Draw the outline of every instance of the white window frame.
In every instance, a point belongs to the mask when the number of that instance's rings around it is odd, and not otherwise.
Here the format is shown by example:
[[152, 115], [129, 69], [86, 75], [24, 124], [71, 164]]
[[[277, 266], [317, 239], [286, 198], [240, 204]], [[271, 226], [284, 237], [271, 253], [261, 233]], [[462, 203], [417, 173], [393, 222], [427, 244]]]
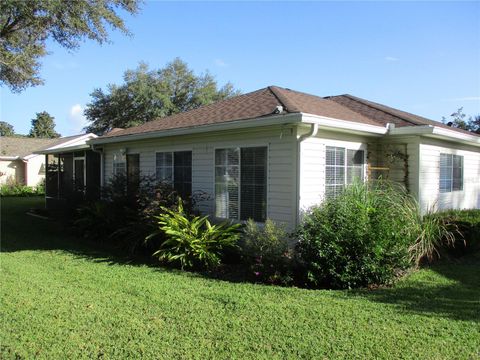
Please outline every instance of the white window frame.
[[174, 155], [175, 152], [190, 152], [192, 157], [192, 166], [191, 164], [192, 170], [192, 192], [193, 190], [193, 150], [191, 149], [177, 149], [175, 150], [163, 150], [165, 151], [159, 150], [155, 151], [155, 157], [154, 161], [155, 165], [155, 178], [157, 181], [157, 164], [156, 162], [157, 158], [157, 154], [162, 153], [171, 153], [172, 157], [172, 167], [171, 165], [172, 174], [171, 185], [173, 185], [175, 180], [174, 177], [174, 168], [175, 164]]
[[76, 170], [75, 161], [79, 161], [83, 160], [83, 179], [84, 189], [81, 191], [85, 192], [87, 184], [86, 183], [86, 160], [85, 151], [84, 153], [83, 151], [84, 155], [80, 157], [77, 157], [73, 156], [73, 178], [75, 181], [76, 177]]
[[[246, 220], [240, 220], [241, 214], [241, 160], [241, 149], [248, 148], [252, 148], [263, 147], [267, 149], [267, 153], [266, 155], [267, 159], [266, 170], [267, 174], [266, 179], [266, 203], [265, 220], [269, 218], [269, 186], [270, 152], [270, 148], [269, 144], [262, 143], [262, 144], [241, 145], [231, 146], [226, 145], [224, 146], [217, 146], [213, 148], [213, 165], [214, 201], [214, 213], [216, 218], [220, 219], [231, 220], [235, 220], [239, 222], [246, 222]], [[216, 216], [217, 212], [216, 197], [217, 197], [216, 190], [216, 180], [215, 182], [216, 174], [216, 150], [236, 149], [237, 147], [239, 150], [239, 168], [238, 175], [239, 173], [238, 188], [238, 218], [233, 218], [228, 217], [226, 218]]]
[[[118, 153], [114, 153], [113, 158], [113, 174], [114, 176], [119, 175], [119, 173], [116, 165], [119, 164], [124, 164], [124, 169], [123, 173], [126, 177], [127, 173], [126, 154], [123, 154], [119, 152]], [[117, 157], [121, 157], [119, 161]]]
[[[440, 153], [439, 156], [439, 183], [438, 181], [439, 189], [439, 193], [442, 194], [450, 193], [454, 192], [463, 191], [464, 189], [464, 156], [450, 153]], [[442, 182], [441, 175], [442, 170], [441, 159], [442, 155], [447, 156], [451, 158], [451, 166], [446, 167], [450, 170], [450, 185], [449, 190], [442, 191], [440, 184]], [[459, 189], [453, 189], [453, 185], [454, 181], [453, 172], [454, 167], [453, 165], [454, 161], [454, 157], [458, 157], [461, 158], [461, 188]]]
[[332, 143], [327, 143], [329, 144], [325, 144], [324, 150], [325, 158], [325, 163], [324, 167], [325, 171], [324, 186], [324, 197], [327, 198], [327, 185], [328, 187], [327, 180], [326, 171], [327, 167], [342, 167], [340, 166], [335, 166], [327, 165], [326, 158], [327, 151], [327, 147], [339, 148], [344, 150], [344, 163], [343, 167], [345, 172], [344, 173], [344, 182], [343, 184], [344, 188], [349, 185], [348, 180], [348, 174], [347, 176], [349, 166], [348, 165], [348, 150], [355, 151], [363, 151], [363, 160], [362, 173], [363, 177], [362, 182], [365, 183], [367, 179], [367, 170], [366, 172], [367, 164], [367, 150], [364, 144], [358, 147], [352, 146], [346, 146], [342, 144], [341, 145]]

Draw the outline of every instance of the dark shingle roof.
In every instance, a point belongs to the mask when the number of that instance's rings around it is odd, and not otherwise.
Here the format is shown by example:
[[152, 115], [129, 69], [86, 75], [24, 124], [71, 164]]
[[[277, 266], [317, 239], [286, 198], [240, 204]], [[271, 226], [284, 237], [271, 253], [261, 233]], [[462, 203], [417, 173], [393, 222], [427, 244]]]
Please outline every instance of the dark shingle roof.
[[22, 158], [33, 153], [33, 152], [46, 147], [53, 146], [53, 144], [60, 139], [41, 139], [37, 138], [17, 137], [0, 137], [0, 156], [10, 156], [12, 157], [17, 156]]
[[468, 131], [452, 127], [449, 126], [438, 121], [431, 120], [417, 115], [393, 108], [348, 94], [332, 96], [324, 98], [336, 102], [383, 125], [390, 123], [394, 123], [396, 127], [411, 126], [423, 126], [427, 125], [436, 126], [471, 135], [479, 135]]
[[196, 109], [163, 118], [157, 119], [135, 127], [110, 132], [99, 138], [115, 138], [130, 135], [186, 128], [251, 119], [259, 119], [273, 115], [278, 106], [283, 107], [284, 113], [304, 113], [384, 127], [388, 123], [393, 123], [397, 126], [408, 126], [431, 125], [443, 127], [456, 131], [465, 132], [461, 130], [449, 127], [441, 123], [366, 100], [349, 95], [332, 96], [324, 98], [275, 86], [265, 88], [200, 107]]

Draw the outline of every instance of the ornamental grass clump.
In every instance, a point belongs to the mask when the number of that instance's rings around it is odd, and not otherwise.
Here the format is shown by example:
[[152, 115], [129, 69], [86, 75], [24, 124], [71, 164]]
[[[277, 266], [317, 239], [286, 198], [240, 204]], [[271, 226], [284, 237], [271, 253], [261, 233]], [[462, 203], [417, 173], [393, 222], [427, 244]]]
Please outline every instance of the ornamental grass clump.
[[365, 184], [356, 183], [348, 187], [336, 197], [327, 199], [319, 206], [312, 208], [305, 217], [297, 233], [299, 240], [297, 247], [298, 256], [303, 270], [303, 280], [308, 287], [351, 288], [388, 283], [392, 281], [398, 272], [410, 266], [409, 247], [414, 244], [419, 232], [420, 217], [417, 203], [402, 187], [386, 181]]

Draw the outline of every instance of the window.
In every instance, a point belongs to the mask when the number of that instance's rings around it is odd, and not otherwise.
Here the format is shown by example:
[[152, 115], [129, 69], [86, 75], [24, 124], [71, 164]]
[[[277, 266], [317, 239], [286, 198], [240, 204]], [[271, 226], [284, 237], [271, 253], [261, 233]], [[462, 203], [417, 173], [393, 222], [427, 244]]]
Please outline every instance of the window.
[[463, 190], [463, 156], [448, 154], [440, 153], [440, 176], [439, 187], [440, 193], [445, 193], [455, 191]]
[[363, 150], [353, 150], [340, 147], [336, 147], [326, 146], [326, 164], [325, 171], [326, 175], [325, 190], [326, 197], [333, 197], [339, 194], [344, 189], [345, 185], [351, 184], [356, 180], [364, 181], [364, 166], [365, 162]]
[[267, 147], [250, 147], [242, 148], [217, 149], [215, 153], [215, 191], [216, 213], [216, 217], [242, 220], [252, 219], [261, 222], [266, 219], [267, 199]]
[[140, 182], [140, 158], [139, 154], [129, 154], [126, 156], [127, 190], [132, 193], [136, 193]]
[[113, 165], [113, 174], [116, 175], [126, 174], [126, 158], [124, 154], [114, 154]]
[[182, 198], [187, 198], [191, 196], [192, 188], [192, 151], [178, 151], [176, 152], [162, 152], [156, 153], [156, 178], [158, 181], [170, 183]]

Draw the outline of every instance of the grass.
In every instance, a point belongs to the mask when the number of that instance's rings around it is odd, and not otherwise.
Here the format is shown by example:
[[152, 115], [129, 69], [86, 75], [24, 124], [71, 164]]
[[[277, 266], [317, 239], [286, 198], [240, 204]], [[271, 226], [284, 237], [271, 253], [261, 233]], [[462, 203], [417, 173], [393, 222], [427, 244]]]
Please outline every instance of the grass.
[[389, 359], [480, 359], [480, 257], [472, 257], [457, 264], [444, 264], [414, 272], [399, 282], [394, 288], [356, 291], [316, 291], [224, 282], [195, 275], [138, 264], [128, 264], [125, 259], [112, 256], [70, 235], [53, 222], [26, 216], [25, 211], [30, 207], [39, 206], [40, 198], [2, 198], [1, 261], [1, 297], [0, 358], [50, 359], [103, 358], [201, 359], [210, 358], [228, 359], [323, 358], [354, 359], [370, 358]]

